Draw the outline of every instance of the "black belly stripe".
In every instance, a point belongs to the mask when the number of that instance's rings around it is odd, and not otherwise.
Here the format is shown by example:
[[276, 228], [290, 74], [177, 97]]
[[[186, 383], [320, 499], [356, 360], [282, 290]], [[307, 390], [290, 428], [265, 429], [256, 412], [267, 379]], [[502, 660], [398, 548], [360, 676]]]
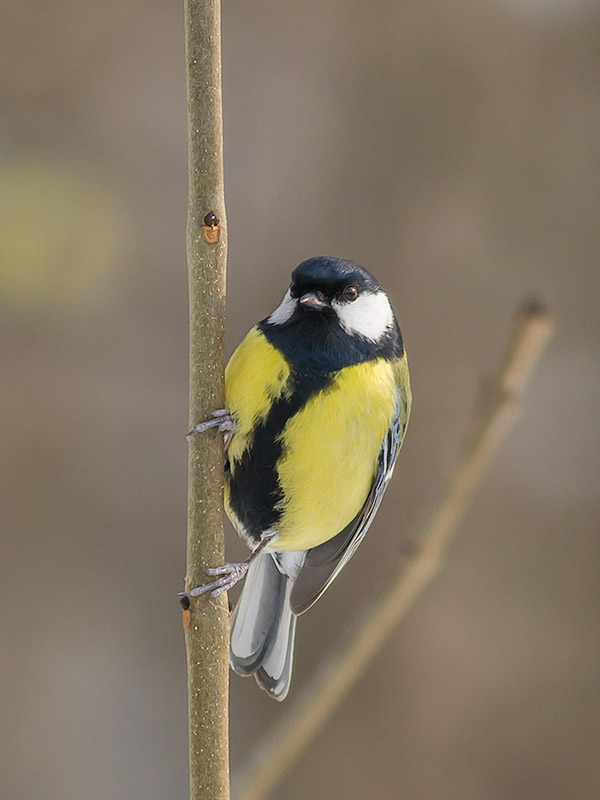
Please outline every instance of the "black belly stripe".
[[243, 526], [248, 535], [258, 543], [262, 533], [275, 526], [282, 513], [275, 507], [282, 499], [282, 491], [276, 469], [276, 464], [282, 453], [283, 446], [279, 436], [290, 418], [304, 406], [310, 397], [326, 388], [332, 381], [334, 374], [330, 372], [313, 372], [309, 374], [293, 374], [291, 378], [291, 392], [288, 397], [277, 400], [273, 405], [264, 423], [255, 429], [252, 445], [236, 464], [233, 474], [227, 473], [230, 505], [236, 517]]

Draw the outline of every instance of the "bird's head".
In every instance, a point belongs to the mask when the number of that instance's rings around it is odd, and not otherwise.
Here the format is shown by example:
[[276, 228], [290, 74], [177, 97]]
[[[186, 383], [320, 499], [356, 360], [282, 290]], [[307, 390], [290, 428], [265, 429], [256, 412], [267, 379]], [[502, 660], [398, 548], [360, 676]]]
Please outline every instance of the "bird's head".
[[388, 297], [377, 281], [367, 270], [348, 260], [320, 256], [303, 261], [292, 273], [290, 286], [281, 304], [268, 318], [267, 323], [274, 326], [283, 326], [338, 327], [347, 335], [360, 337], [374, 343], [389, 335], [395, 324], [394, 316]]

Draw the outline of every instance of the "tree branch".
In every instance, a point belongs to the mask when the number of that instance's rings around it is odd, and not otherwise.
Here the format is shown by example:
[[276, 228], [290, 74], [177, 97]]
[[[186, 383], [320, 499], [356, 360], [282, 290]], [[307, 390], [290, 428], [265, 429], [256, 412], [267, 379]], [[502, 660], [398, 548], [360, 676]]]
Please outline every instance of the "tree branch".
[[[189, 162], [189, 197], [187, 231], [190, 333], [190, 429], [211, 411], [224, 406], [224, 349], [226, 242], [222, 147], [221, 60], [220, 43], [220, 0], [185, 0]], [[225, 800], [229, 798], [228, 689], [229, 616], [226, 594], [214, 600], [199, 598], [182, 600], [187, 660], [189, 703], [190, 799]], [[186, 590], [205, 582], [204, 568], [224, 563], [223, 504], [223, 438], [205, 434], [191, 439], [189, 453], [188, 521]]]
[[379, 651], [391, 630], [408, 611], [418, 596], [439, 570], [445, 550], [468, 506], [477, 485], [518, 413], [518, 401], [534, 367], [552, 333], [552, 321], [538, 304], [526, 303], [517, 314], [512, 337], [503, 365], [496, 380], [485, 393], [468, 433], [465, 450], [450, 479], [439, 505], [427, 523], [419, 539], [420, 543], [407, 564], [405, 559], [379, 598], [367, 613], [362, 613], [339, 652], [328, 659], [311, 679], [297, 702], [260, 746], [236, 782], [238, 800], [261, 800], [269, 795], [350, 691]]

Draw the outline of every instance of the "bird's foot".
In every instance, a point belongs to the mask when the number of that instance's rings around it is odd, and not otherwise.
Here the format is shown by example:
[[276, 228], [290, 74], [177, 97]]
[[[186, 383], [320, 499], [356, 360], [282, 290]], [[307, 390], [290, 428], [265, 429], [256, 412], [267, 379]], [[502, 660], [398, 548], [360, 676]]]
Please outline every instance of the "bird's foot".
[[188, 591], [179, 593], [177, 597], [184, 598], [197, 597], [203, 594], [210, 593], [210, 597], [216, 597], [222, 593], [228, 591], [240, 580], [244, 577], [251, 563], [257, 558], [267, 545], [275, 539], [276, 535], [272, 531], [262, 535], [261, 540], [248, 557], [243, 562], [237, 563], [227, 563], [219, 567], [205, 569], [204, 572], [210, 576], [222, 576], [211, 582], [194, 588]]
[[229, 409], [219, 409], [210, 413], [211, 419], [198, 424], [190, 431], [185, 435], [188, 441], [197, 434], [216, 427], [218, 431], [226, 433], [226, 443], [228, 443], [236, 428], [234, 420]]
[[240, 580], [244, 577], [249, 566], [249, 560], [239, 563], [227, 563], [220, 567], [205, 569], [204, 572], [210, 576], [222, 576], [211, 582], [197, 587], [189, 591], [179, 593], [177, 597], [197, 597], [203, 594], [210, 593], [210, 597], [214, 598], [224, 592], [228, 591]]

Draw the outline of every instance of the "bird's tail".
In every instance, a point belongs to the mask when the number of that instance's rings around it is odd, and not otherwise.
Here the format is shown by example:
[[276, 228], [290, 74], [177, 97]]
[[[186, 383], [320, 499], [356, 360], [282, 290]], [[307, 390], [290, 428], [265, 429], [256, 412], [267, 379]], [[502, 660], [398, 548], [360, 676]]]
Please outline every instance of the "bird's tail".
[[290, 596], [297, 570], [293, 567], [287, 570], [275, 561], [276, 556], [263, 552], [253, 561], [248, 570], [243, 589], [232, 616], [231, 627], [230, 664], [235, 672], [244, 676], [254, 674], [258, 684], [274, 698], [281, 701], [286, 697], [291, 679], [296, 618], [290, 608]]

